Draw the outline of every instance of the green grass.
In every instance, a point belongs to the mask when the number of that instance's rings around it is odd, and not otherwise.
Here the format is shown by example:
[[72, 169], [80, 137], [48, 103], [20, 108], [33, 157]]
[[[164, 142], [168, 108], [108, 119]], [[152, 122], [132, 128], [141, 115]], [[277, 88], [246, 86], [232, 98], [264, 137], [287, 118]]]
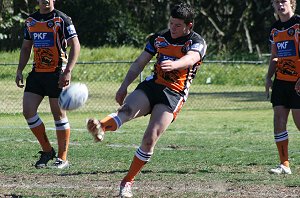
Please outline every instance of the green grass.
[[[125, 46], [117, 48], [109, 47], [110, 46], [105, 46], [97, 48], [89, 48], [82, 46], [81, 48], [80, 55], [78, 59], [79, 62], [88, 61], [97, 61], [101, 60], [102, 61], [129, 60], [133, 60], [141, 53], [143, 49]], [[6, 63], [7, 64], [12, 63], [16, 64], [19, 60], [20, 51], [19, 50], [15, 50], [11, 52], [0, 51], [0, 63], [2, 64]], [[33, 54], [31, 54], [31, 58], [29, 62], [31, 61], [32, 63]]]
[[[279, 162], [272, 132], [272, 110], [193, 111], [189, 110], [183, 110], [158, 142], [153, 157], [136, 179], [135, 196], [140, 197], [181, 197], [214, 197], [242, 195], [230, 191], [220, 192], [216, 189], [199, 191], [191, 186], [191, 190], [183, 189], [174, 196], [174, 190], [172, 184], [197, 185], [202, 189], [204, 184], [220, 185], [224, 188], [232, 187], [237, 191], [239, 186], [244, 187], [258, 186], [263, 189], [275, 186], [296, 187], [300, 186], [300, 179], [298, 173], [300, 169], [299, 146], [300, 142], [296, 129], [291, 120], [289, 120], [290, 139], [290, 156], [293, 174], [286, 177], [270, 175], [266, 172]], [[117, 132], [107, 134], [103, 143], [99, 144], [94, 143], [85, 129], [85, 119], [89, 117], [101, 118], [108, 113], [78, 113], [74, 111], [69, 113], [69, 118], [73, 131], [72, 130], [69, 158], [72, 165], [70, 169], [61, 171], [49, 169], [37, 170], [31, 165], [37, 158], [36, 152], [40, 149], [34, 137], [27, 128], [26, 123], [21, 115], [0, 115], [1, 136], [0, 163], [0, 195], [6, 195], [56, 197], [66, 196], [73, 197], [111, 197], [116, 194], [119, 181], [126, 172], [136, 149], [139, 145], [149, 117], [140, 118], [127, 123]], [[55, 148], [57, 147], [53, 129], [52, 116], [47, 113], [40, 115], [48, 129], [48, 135]], [[158, 188], [151, 193], [146, 188]], [[41, 179], [48, 183], [44, 188]], [[167, 190], [158, 190], [165, 187]], [[54, 185], [57, 181], [60, 185]]]
[[[122, 46], [124, 47], [116, 48], [109, 47], [93, 48], [93, 49], [82, 47], [78, 61], [78, 63], [72, 72], [73, 80], [86, 82], [105, 81], [121, 82], [123, 79], [130, 65], [130, 61], [134, 61], [144, 49]], [[217, 63], [209, 64], [204, 62], [204, 63], [201, 67], [196, 77], [193, 82], [195, 84], [206, 84], [206, 80], [210, 77], [213, 85], [241, 85], [264, 86], [264, 77], [266, 73], [267, 65], [245, 64], [223, 64]], [[0, 52], [0, 75], [1, 79], [14, 79], [19, 56], [18, 50], [13, 52]], [[150, 63], [143, 73], [144, 77], [150, 74], [153, 68], [153, 63]], [[24, 75], [31, 70], [32, 55], [30, 60], [24, 73]], [[95, 61], [111, 61], [111, 63], [105, 63], [89, 64]], [[1, 65], [3, 64], [15, 64], [13, 65]], [[155, 57], [153, 57], [153, 61], [155, 61]], [[119, 61], [125, 61], [122, 63]]]
[[78, 61], [100, 61], [98, 60], [105, 61], [115, 61], [130, 60], [134, 60], [139, 56], [143, 49], [136, 48], [132, 47], [124, 46], [117, 48], [110, 47], [108, 46], [103, 46], [105, 47], [95, 48], [88, 48], [82, 47], [80, 55]]
[[[300, 167], [299, 148], [300, 142], [297, 131], [291, 119], [289, 120], [290, 150], [290, 156], [293, 174], [286, 177], [270, 175], [266, 171], [278, 163], [278, 157], [272, 131], [273, 114], [270, 102], [265, 98], [263, 83], [266, 67], [261, 65], [232, 65], [208, 64], [204, 63], [193, 82], [188, 100], [184, 106], [177, 119], [168, 129], [157, 144], [153, 157], [136, 179], [134, 190], [136, 197], [260, 197], [274, 197], [281, 196], [283, 191], [285, 196], [300, 195], [300, 181], [299, 177]], [[118, 105], [114, 100], [114, 95], [126, 73], [130, 64], [112, 64], [78, 64], [72, 73], [73, 82], [78, 81], [86, 83], [89, 89], [89, 98], [85, 106], [78, 110], [69, 112], [68, 115], [72, 130], [69, 158], [72, 165], [70, 169], [61, 171], [49, 169], [37, 170], [31, 166], [37, 159], [40, 148], [21, 114], [22, 110], [22, 98], [23, 90], [17, 88], [14, 81], [16, 66], [0, 66], [0, 88], [3, 92], [0, 102], [0, 197], [115, 197], [120, 180], [125, 175], [135, 151], [139, 145], [148, 121], [149, 117], [140, 118], [127, 123], [117, 132], [107, 134], [103, 143], [95, 144], [85, 129], [85, 118], [94, 117], [101, 118], [117, 109]], [[79, 62], [97, 61], [134, 60], [141, 50], [128, 47], [89, 49], [82, 47]], [[54, 126], [47, 99], [45, 99], [39, 108], [40, 116], [46, 125], [48, 134], [53, 146], [57, 149]], [[17, 63], [19, 51], [10, 53], [0, 52], [0, 63]], [[151, 73], [151, 64], [146, 68], [143, 78]], [[136, 80], [129, 88], [129, 92], [133, 90], [140, 80]], [[24, 72], [25, 78], [31, 67], [29, 64]], [[205, 84], [207, 78], [212, 78], [212, 84]]]

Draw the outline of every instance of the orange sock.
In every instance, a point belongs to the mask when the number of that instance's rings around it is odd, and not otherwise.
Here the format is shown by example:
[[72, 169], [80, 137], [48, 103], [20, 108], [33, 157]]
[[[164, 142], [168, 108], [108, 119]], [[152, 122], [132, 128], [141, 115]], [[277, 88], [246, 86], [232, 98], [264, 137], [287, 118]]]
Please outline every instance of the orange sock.
[[278, 151], [281, 163], [282, 164], [287, 167], [289, 167], [288, 154], [288, 141], [289, 143], [288, 137], [288, 133], [289, 132], [285, 131], [284, 132], [277, 134], [274, 135], [276, 144], [277, 146]]
[[70, 126], [67, 118], [63, 118], [62, 120], [56, 121], [55, 122], [56, 127], [56, 131], [58, 146], [58, 158], [62, 159], [63, 160], [67, 160], [67, 155], [69, 143], [70, 137]]
[[133, 182], [136, 175], [140, 172], [143, 167], [150, 159], [153, 153], [149, 153], [143, 152], [139, 147], [136, 152], [130, 167], [128, 172], [126, 176], [123, 178], [122, 182]]
[[67, 160], [67, 156], [68, 148], [70, 137], [70, 129], [65, 129], [67, 130], [58, 130], [56, 131], [58, 146], [58, 158], [62, 159], [63, 160]]
[[102, 128], [104, 132], [107, 131], [115, 131], [119, 128], [121, 127], [122, 123], [121, 119], [118, 117], [116, 113], [112, 113], [114, 114], [111, 114], [107, 116], [103, 119], [100, 121]]
[[41, 146], [43, 151], [46, 152], [50, 152], [52, 149], [52, 147], [50, 143], [46, 134], [44, 123], [42, 121], [39, 117], [37, 113], [34, 117], [27, 119], [27, 122], [30, 129], [33, 133], [39, 142]]

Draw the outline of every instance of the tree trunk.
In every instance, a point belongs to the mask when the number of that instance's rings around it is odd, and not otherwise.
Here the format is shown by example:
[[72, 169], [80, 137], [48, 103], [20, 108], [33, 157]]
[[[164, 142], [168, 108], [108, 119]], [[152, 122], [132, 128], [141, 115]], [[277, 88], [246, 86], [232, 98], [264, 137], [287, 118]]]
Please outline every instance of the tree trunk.
[[2, 14], [3, 4], [3, 0], [0, 0], [0, 23], [2, 23]]
[[243, 21], [243, 25], [245, 32], [248, 46], [249, 52], [249, 53], [253, 53], [252, 41], [251, 38], [249, 30], [245, 21]]
[[213, 26], [222, 37], [225, 36], [225, 33], [220, 29], [215, 21], [207, 14], [205, 10], [201, 9], [200, 10], [201, 14], [202, 14], [207, 17], [210, 22], [211, 22]]

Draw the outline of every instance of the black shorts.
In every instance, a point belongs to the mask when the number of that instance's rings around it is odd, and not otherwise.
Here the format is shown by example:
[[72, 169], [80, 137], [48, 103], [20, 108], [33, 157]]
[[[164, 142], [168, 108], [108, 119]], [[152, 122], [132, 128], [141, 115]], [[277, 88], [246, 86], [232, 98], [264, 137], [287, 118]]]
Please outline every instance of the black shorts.
[[181, 95], [180, 93], [176, 92], [169, 88], [163, 85], [155, 83], [153, 79], [149, 80], [146, 80], [142, 82], [138, 85], [136, 89], [142, 90], [147, 96], [148, 99], [150, 103], [151, 109], [152, 110], [155, 105], [158, 104], [164, 104], [169, 107], [169, 109], [173, 112], [174, 116], [174, 119], [182, 107], [184, 103], [184, 99]]
[[282, 80], [275, 79], [273, 83], [271, 98], [271, 102], [273, 106], [273, 107], [278, 106], [284, 106], [285, 108], [292, 109], [300, 109], [300, 92], [298, 96], [297, 92], [295, 90], [295, 82], [282, 81]]
[[33, 72], [30, 72], [26, 80], [25, 92], [29, 92], [37, 94], [44, 97], [45, 96], [49, 96], [49, 98], [58, 98], [62, 90], [62, 89], [58, 87], [58, 83], [60, 74], [60, 72], [37, 72], [31, 71]]

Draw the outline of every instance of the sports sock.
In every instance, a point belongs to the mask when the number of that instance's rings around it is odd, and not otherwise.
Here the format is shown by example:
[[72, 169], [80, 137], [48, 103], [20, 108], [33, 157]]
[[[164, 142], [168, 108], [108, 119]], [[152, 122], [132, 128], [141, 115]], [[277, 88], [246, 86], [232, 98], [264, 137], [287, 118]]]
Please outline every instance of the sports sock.
[[58, 158], [63, 159], [61, 160], [66, 160], [67, 158], [68, 147], [70, 138], [70, 124], [69, 126], [68, 118], [64, 118], [58, 121], [55, 121], [56, 128], [56, 132], [58, 145]]
[[150, 159], [153, 153], [148, 153], [141, 150], [141, 148], [138, 148], [136, 152], [130, 167], [128, 172], [126, 176], [123, 178], [122, 183], [128, 182], [132, 182], [134, 181], [134, 177], [140, 172], [143, 167]]
[[103, 119], [100, 121], [101, 125], [102, 128], [104, 132], [107, 131], [115, 131], [119, 128], [121, 127], [122, 123], [121, 119], [120, 119], [116, 113], [113, 113], [107, 116]]
[[274, 134], [274, 136], [277, 147], [278, 150], [281, 163], [282, 164], [287, 167], [289, 167], [288, 154], [288, 131], [284, 131], [284, 132], [278, 134]]
[[38, 115], [37, 113], [36, 115], [31, 118], [30, 118], [26, 120], [28, 125], [30, 129], [33, 133], [39, 142], [41, 146], [43, 151], [46, 152], [50, 152], [52, 149], [51, 145], [46, 134], [45, 128], [44, 124]]

